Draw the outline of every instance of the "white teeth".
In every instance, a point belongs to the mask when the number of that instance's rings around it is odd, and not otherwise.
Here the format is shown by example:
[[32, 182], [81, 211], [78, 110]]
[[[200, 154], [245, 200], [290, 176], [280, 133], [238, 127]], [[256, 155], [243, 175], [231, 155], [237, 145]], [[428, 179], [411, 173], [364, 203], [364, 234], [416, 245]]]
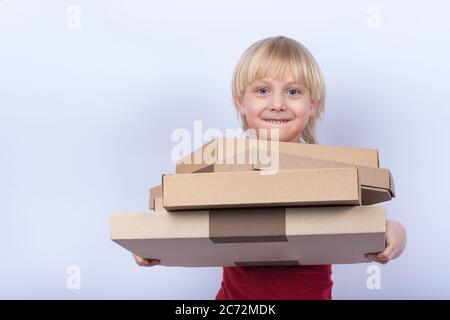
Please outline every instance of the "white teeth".
[[277, 124], [284, 124], [288, 122], [290, 120], [275, 120], [268, 119], [264, 120], [270, 123]]

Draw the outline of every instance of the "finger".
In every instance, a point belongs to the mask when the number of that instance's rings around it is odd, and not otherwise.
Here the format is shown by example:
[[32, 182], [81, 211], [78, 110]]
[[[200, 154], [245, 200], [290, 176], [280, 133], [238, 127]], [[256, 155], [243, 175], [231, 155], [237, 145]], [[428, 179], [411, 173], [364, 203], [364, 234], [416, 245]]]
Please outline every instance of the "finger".
[[143, 259], [143, 262], [141, 266], [148, 267], [154, 266], [160, 264], [160, 260], [156, 259]]
[[133, 255], [136, 262], [139, 266], [144, 266], [142, 267], [151, 266], [152, 264], [151, 259], [146, 259], [136, 255]]
[[136, 263], [139, 264], [141, 260], [141, 258], [133, 254], [133, 257]]
[[143, 259], [141, 258], [136, 261], [139, 266], [149, 266], [150, 264], [150, 263], [147, 259]]
[[377, 261], [377, 254], [369, 253], [371, 254], [367, 254], [366, 253], [365, 258], [371, 261]]
[[376, 258], [379, 261], [389, 261], [390, 259], [389, 253], [381, 252], [383, 253], [379, 253]]
[[384, 260], [390, 260], [390, 258], [392, 255], [393, 250], [393, 246], [392, 242], [389, 237], [388, 237], [386, 241], [386, 245], [385, 249], [381, 252], [377, 253], [377, 259]]
[[149, 259], [147, 260], [150, 266], [152, 266], [160, 264], [161, 261], [157, 259]]
[[377, 256], [380, 254], [373, 253], [371, 254], [366, 254], [365, 257], [369, 260], [373, 262], [379, 263], [384, 265], [385, 264], [389, 261], [385, 259], [381, 259]]
[[383, 261], [388, 261], [392, 259], [392, 253], [393, 249], [391, 245], [390, 247], [387, 247], [384, 251], [377, 254], [377, 259]]

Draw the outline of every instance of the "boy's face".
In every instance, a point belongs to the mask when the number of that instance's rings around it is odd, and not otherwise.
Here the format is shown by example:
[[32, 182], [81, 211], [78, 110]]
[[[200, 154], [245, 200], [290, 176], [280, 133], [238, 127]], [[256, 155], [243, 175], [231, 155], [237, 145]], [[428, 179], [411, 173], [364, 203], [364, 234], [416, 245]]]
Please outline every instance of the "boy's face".
[[246, 118], [249, 129], [255, 129], [258, 134], [258, 129], [266, 129], [269, 133], [268, 139], [270, 139], [270, 129], [279, 129], [279, 141], [299, 142], [300, 137], [309, 120], [315, 113], [319, 104], [319, 101], [312, 101], [308, 92], [303, 85], [296, 83], [290, 72], [285, 79], [281, 81], [270, 78], [256, 80], [249, 84], [245, 91], [244, 95], [241, 99], [236, 101], [240, 114]]

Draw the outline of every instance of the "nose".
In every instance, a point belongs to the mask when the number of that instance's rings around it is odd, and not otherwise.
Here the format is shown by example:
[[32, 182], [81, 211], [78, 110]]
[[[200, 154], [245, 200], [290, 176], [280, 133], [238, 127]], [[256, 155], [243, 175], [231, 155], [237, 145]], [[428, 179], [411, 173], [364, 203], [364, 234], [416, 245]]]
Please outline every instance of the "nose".
[[271, 111], [285, 111], [287, 108], [284, 102], [283, 96], [278, 95], [274, 95], [273, 98], [273, 100], [271, 106]]

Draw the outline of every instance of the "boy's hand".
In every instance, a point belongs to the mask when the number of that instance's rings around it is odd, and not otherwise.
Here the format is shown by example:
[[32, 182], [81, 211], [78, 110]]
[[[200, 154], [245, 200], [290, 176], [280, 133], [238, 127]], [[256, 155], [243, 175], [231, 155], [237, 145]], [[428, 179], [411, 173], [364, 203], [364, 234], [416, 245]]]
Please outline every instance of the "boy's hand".
[[404, 250], [406, 246], [407, 241], [406, 232], [404, 227], [401, 223], [394, 221], [387, 220], [386, 227], [386, 247], [383, 252], [366, 254], [365, 257], [370, 260], [378, 263], [385, 264], [391, 260], [396, 258], [401, 255]]
[[158, 264], [160, 264], [160, 260], [154, 259], [145, 259], [138, 256], [134, 254], [133, 255], [133, 256], [136, 262], [139, 266], [145, 267], [149, 267], [154, 266]]

